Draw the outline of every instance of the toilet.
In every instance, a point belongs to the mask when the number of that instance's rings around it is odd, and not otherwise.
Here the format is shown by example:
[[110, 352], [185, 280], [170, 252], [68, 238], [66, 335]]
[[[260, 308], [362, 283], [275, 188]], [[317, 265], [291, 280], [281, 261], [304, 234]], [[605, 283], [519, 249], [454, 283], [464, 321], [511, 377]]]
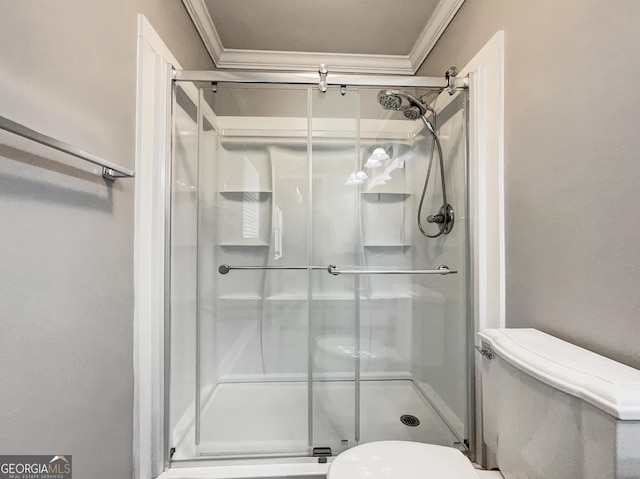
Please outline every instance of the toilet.
[[[640, 479], [640, 371], [589, 351], [534, 329], [490, 329], [479, 333], [482, 348], [482, 414], [483, 436], [489, 464], [498, 466], [505, 479]], [[401, 441], [380, 441], [357, 446], [339, 455], [330, 466], [326, 479], [475, 479], [479, 477], [468, 459], [460, 451], [448, 447]]]

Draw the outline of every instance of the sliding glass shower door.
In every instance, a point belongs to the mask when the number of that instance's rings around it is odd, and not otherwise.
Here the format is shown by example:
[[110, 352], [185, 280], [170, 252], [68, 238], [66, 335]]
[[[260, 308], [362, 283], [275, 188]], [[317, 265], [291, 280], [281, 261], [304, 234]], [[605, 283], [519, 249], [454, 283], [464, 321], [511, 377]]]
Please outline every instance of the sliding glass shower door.
[[327, 270], [327, 266], [340, 264], [355, 265], [360, 264], [358, 216], [359, 212], [358, 188], [344, 183], [357, 168], [359, 144], [358, 92], [354, 90], [343, 95], [337, 88], [323, 93], [314, 88], [310, 92], [310, 135], [311, 227], [310, 236], [311, 264], [322, 267], [311, 272], [309, 349], [310, 353], [310, 438], [311, 452], [317, 454], [335, 454], [357, 443], [357, 411], [359, 384], [359, 371], [355, 351], [358, 320], [358, 289], [351, 278], [331, 276]]
[[[455, 221], [450, 232], [433, 238], [424, 237], [416, 220], [422, 202], [421, 223], [427, 234], [434, 236], [441, 232], [438, 223], [426, 220], [430, 215], [434, 220], [443, 203], [439, 160], [432, 135], [423, 121], [406, 119], [402, 113], [383, 111], [378, 103], [380, 88], [360, 89], [360, 131], [361, 161], [364, 165], [379, 147], [390, 157], [374, 168], [365, 169], [369, 177], [360, 188], [361, 257], [359, 315], [360, 386], [358, 415], [360, 443], [384, 440], [408, 440], [467, 449], [472, 427], [468, 349], [472, 316], [469, 301], [467, 206], [466, 93], [412, 92], [416, 98], [422, 98], [436, 110], [426, 117], [434, 128], [442, 146], [447, 202], [453, 209]], [[443, 275], [430, 273], [444, 267], [457, 273]], [[425, 178], [430, 170], [429, 181], [425, 187]]]
[[[468, 373], [465, 359], [467, 314], [466, 307], [466, 165], [464, 95], [437, 100], [437, 129], [442, 137], [447, 185], [456, 208], [456, 225], [451, 234], [432, 240], [422, 237], [414, 223], [433, 142], [422, 122], [405, 119], [401, 113], [382, 110], [376, 98], [379, 88], [330, 89], [324, 93], [309, 87], [222, 83], [214, 89], [180, 81], [174, 95], [174, 150], [172, 186], [171, 334], [170, 441], [175, 451], [172, 459], [331, 455], [362, 442], [390, 439], [405, 439], [464, 447], [468, 432]], [[431, 183], [424, 195], [429, 215], [438, 212], [440, 190]], [[459, 272], [448, 276], [411, 273], [432, 270], [443, 263]], [[431, 175], [440, 177], [436, 161]]]
[[[310, 199], [308, 125], [308, 93], [306, 89], [287, 89], [256, 86], [221, 85], [215, 93], [208, 89], [200, 89], [201, 132], [200, 165], [209, 164], [206, 174], [200, 174], [200, 225], [209, 222], [214, 226], [199, 234], [199, 248], [211, 256], [211, 263], [199, 267], [200, 284], [209, 281], [216, 286], [199, 295], [199, 376], [200, 405], [196, 412], [196, 453], [201, 456], [307, 455], [309, 450], [309, 261]], [[204, 126], [207, 112], [216, 135], [207, 135]]]

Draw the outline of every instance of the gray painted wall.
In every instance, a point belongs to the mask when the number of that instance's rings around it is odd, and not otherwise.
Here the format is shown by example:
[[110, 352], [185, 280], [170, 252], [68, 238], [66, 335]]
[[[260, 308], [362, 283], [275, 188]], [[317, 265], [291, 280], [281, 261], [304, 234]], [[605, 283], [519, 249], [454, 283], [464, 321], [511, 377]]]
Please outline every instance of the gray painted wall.
[[[133, 229], [134, 197], [133, 180], [120, 180], [111, 188], [98, 176], [73, 166], [82, 163], [50, 164], [40, 156], [23, 152], [0, 143], [0, 286], [0, 454], [73, 454], [75, 476], [110, 479], [132, 477], [133, 353]], [[23, 0], [19, 2], [3, 2], [0, 27], [0, 114], [134, 169], [137, 14], [144, 13], [185, 68], [213, 68], [180, 0]], [[43, 149], [42, 156], [56, 156]]]
[[638, 128], [640, 115], [640, 57], [637, 53], [640, 3], [634, 0], [567, 0], [560, 2], [553, 0], [467, 0], [418, 73], [422, 75], [440, 75], [451, 65], [464, 66], [497, 30], [505, 30], [505, 150], [507, 325], [511, 327], [534, 327], [636, 367], [640, 367], [640, 225], [636, 217], [640, 195], [640, 136]]

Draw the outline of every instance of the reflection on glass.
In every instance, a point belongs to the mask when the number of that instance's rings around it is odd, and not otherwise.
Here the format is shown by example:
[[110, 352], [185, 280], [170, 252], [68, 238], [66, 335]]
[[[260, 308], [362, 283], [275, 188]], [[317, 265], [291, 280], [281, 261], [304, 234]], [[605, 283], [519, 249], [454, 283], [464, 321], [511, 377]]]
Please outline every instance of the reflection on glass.
[[359, 171], [357, 172], [353, 172], [348, 176], [346, 182], [345, 180], [345, 185], [358, 185], [362, 184], [368, 179], [368, 175], [363, 171]]
[[390, 155], [386, 152], [384, 148], [376, 147], [371, 155], [367, 160], [365, 164], [365, 168], [377, 168], [381, 166], [386, 161], [390, 159]]

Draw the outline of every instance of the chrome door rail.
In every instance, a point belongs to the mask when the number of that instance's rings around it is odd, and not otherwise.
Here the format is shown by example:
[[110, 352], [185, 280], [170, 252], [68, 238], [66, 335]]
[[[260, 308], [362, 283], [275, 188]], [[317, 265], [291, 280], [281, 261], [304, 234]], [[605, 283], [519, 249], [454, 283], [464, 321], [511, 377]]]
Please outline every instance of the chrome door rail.
[[72, 145], [43, 134], [4, 117], [0, 116], [0, 129], [7, 131], [14, 134], [81, 159], [88, 162], [102, 167], [102, 176], [109, 181], [114, 181], [118, 178], [135, 176], [135, 171], [127, 169], [114, 163], [112, 163], [97, 156]]
[[228, 274], [232, 270], [325, 270], [328, 268], [325, 266], [232, 266], [225, 264], [221, 264], [218, 269], [220, 274]]
[[414, 270], [406, 269], [408, 270], [394, 269], [343, 269], [334, 265], [330, 265], [327, 269], [330, 274], [335, 275], [340, 275], [345, 274], [352, 275], [383, 274], [381, 275], [392, 274], [406, 275], [421, 274], [419, 275], [428, 274], [436, 274], [440, 275], [457, 274], [457, 270], [451, 270], [445, 265], [440, 265], [437, 269], [427, 270]]
[[[282, 72], [210, 71], [176, 70], [174, 74], [174, 81], [206, 82], [223, 83], [227, 82], [236, 83], [269, 83], [318, 85], [318, 72]], [[449, 81], [443, 77], [406, 76], [402, 75], [367, 75], [331, 73], [326, 76], [326, 85], [333, 86], [359, 86], [416, 87], [442, 89], [449, 87]], [[457, 78], [454, 82], [455, 88], [467, 88], [467, 78]]]
[[221, 264], [218, 269], [219, 273], [224, 275], [229, 273], [232, 270], [327, 270], [328, 273], [335, 276], [344, 274], [349, 275], [386, 274], [400, 274], [404, 275], [419, 274], [436, 274], [440, 275], [457, 274], [457, 270], [451, 270], [445, 265], [440, 265], [437, 269], [429, 270], [411, 270], [389, 269], [344, 269], [334, 265], [324, 266], [232, 266], [225, 264]]

